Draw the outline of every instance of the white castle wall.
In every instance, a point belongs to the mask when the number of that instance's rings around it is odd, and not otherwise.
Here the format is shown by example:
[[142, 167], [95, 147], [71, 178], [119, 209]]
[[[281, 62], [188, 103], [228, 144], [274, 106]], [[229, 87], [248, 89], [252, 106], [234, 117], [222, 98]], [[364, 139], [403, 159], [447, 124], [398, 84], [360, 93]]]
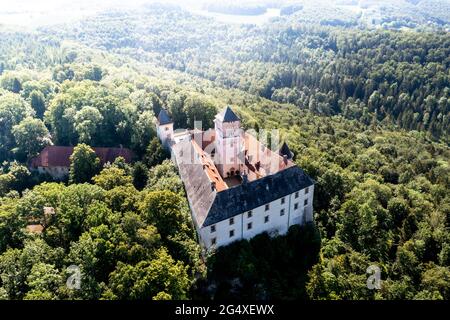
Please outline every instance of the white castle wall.
[[[296, 193], [291, 194], [284, 197], [284, 204], [279, 198], [269, 203], [269, 210], [266, 211], [265, 205], [256, 208], [252, 210], [251, 218], [246, 211], [233, 217], [234, 223], [230, 225], [230, 219], [221, 221], [215, 224], [215, 231], [211, 232], [211, 226], [204, 227], [198, 230], [201, 245], [207, 249], [226, 245], [237, 240], [246, 239], [250, 239], [256, 235], [266, 231], [274, 235], [279, 234], [285, 234], [290, 226], [296, 224], [301, 224], [312, 221], [312, 204], [313, 200], [314, 186], [310, 186], [305, 194], [306, 188], [298, 191], [298, 196], [296, 199]], [[234, 236], [230, 237], [230, 230], [234, 230]], [[269, 216], [269, 221], [265, 222], [265, 216]], [[252, 224], [251, 229], [247, 229], [250, 222]], [[284, 215], [280, 214], [282, 209], [284, 209]], [[308, 200], [306, 207], [304, 203], [306, 199]], [[214, 246], [213, 242], [214, 238], [216, 242]], [[295, 209], [297, 203], [297, 209]]]

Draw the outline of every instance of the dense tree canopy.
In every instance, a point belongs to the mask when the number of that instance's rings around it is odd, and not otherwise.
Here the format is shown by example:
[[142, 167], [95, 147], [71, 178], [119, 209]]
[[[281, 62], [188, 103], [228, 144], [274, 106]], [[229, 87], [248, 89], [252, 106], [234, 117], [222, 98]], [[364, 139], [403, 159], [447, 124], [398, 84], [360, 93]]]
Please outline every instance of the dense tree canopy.
[[72, 183], [79, 183], [90, 182], [94, 175], [99, 171], [100, 167], [100, 161], [98, 157], [92, 148], [85, 144], [80, 144], [75, 147], [71, 156], [70, 157], [70, 168], [69, 181]]
[[43, 122], [39, 119], [28, 117], [30, 118], [26, 118], [12, 128], [12, 132], [17, 146], [17, 152], [19, 156], [23, 154], [28, 159], [38, 155], [41, 150], [46, 146], [51, 144], [52, 142], [50, 138], [49, 132]]
[[[360, 17], [344, 16], [331, 20], [329, 10], [317, 12], [306, 6], [284, 9], [283, 17], [264, 25], [228, 25], [173, 7], [153, 4], [139, 11], [104, 13], [88, 19], [81, 25], [69, 24], [38, 29], [34, 34], [0, 29], [0, 232], [0, 299], [182, 299], [186, 298], [313, 299], [449, 299], [450, 249], [449, 222], [450, 217], [449, 82], [449, 33], [398, 17], [388, 4], [381, 29], [369, 30], [358, 25]], [[156, 137], [154, 118], [163, 107], [170, 113], [176, 128], [191, 128], [200, 120], [204, 129], [212, 127], [215, 114], [226, 105], [232, 105], [247, 130], [277, 129], [295, 155], [294, 159], [316, 182], [314, 200], [315, 224], [291, 228], [287, 235], [273, 238], [264, 233], [249, 241], [239, 241], [202, 260], [182, 182], [174, 165]], [[70, 179], [61, 184], [28, 168], [29, 160], [48, 144], [76, 146], [71, 159]], [[139, 161], [127, 165], [122, 158], [101, 168], [93, 147], [131, 147]], [[367, 289], [367, 266], [379, 266], [383, 283], [380, 290]], [[82, 274], [81, 290], [71, 290], [66, 285], [69, 265], [76, 265]], [[30, 231], [39, 224], [43, 232]], [[53, 207], [54, 215], [43, 209]], [[409, 31], [397, 30], [407, 25]]]

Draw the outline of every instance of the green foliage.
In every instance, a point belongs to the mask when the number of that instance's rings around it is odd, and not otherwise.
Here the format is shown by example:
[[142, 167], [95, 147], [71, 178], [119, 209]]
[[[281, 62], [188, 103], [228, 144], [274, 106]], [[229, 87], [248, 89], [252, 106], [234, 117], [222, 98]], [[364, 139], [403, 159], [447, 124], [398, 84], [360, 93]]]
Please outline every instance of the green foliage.
[[[277, 102], [294, 104], [299, 107], [323, 115], [342, 115], [350, 119], [357, 119], [366, 124], [381, 121], [408, 129], [423, 131], [436, 140], [441, 138], [448, 142], [448, 122], [449, 80], [446, 71], [448, 67], [448, 33], [443, 29], [424, 26], [430, 22], [429, 17], [422, 16], [413, 23], [410, 19], [404, 20], [389, 10], [398, 10], [385, 3], [378, 9], [382, 28], [373, 30], [359, 27], [366, 25], [372, 26], [373, 21], [365, 21], [365, 17], [339, 7], [314, 3], [303, 8], [301, 14], [295, 14], [261, 26], [224, 24], [169, 6], [155, 5], [143, 8], [138, 12], [122, 13], [119, 20], [116, 15], [103, 15], [101, 20], [95, 18], [87, 19], [81, 29], [70, 26], [51, 30], [63, 39], [67, 37], [74, 38], [89, 46], [121, 53], [144, 62], [150, 62], [194, 76], [210, 80], [216, 85], [227, 88], [236, 88]], [[195, 111], [199, 104], [191, 100], [192, 95], [185, 95], [190, 106], [186, 106], [178, 93], [171, 100], [169, 107], [178, 126], [186, 120], [190, 126], [196, 116], [204, 117]], [[396, 31], [402, 27], [413, 28], [419, 25], [419, 29], [406, 32]], [[421, 10], [405, 8], [410, 16], [415, 16]], [[427, 0], [421, 9], [428, 10], [432, 7]], [[183, 118], [182, 109], [188, 110], [189, 119]], [[138, 32], [138, 27], [146, 26], [146, 34]], [[441, 15], [442, 8], [432, 10], [434, 14]]]
[[145, 165], [146, 163], [147, 167], [152, 167], [163, 162], [163, 161], [169, 157], [169, 155], [168, 151], [164, 149], [161, 143], [158, 138], [154, 137], [150, 142], [146, 150], [146, 153], [144, 157]]
[[121, 81], [114, 84], [106, 84], [86, 80], [79, 82], [64, 82], [59, 93], [50, 101], [48, 109], [45, 114], [46, 121], [51, 127], [55, 143], [62, 144], [74, 144], [82, 142], [92, 145], [117, 146], [121, 144], [135, 148], [138, 153], [142, 152], [143, 144], [149, 142], [154, 135], [154, 130], [147, 106], [140, 104], [138, 108], [130, 99], [130, 92], [134, 88], [129, 88], [127, 83]]
[[75, 147], [73, 152], [70, 158], [70, 170], [69, 179], [70, 183], [82, 183], [91, 181], [92, 177], [99, 171], [100, 167], [100, 160], [92, 149], [88, 145], [84, 144], [80, 144]]
[[7, 159], [11, 156], [11, 150], [16, 146], [12, 130], [12, 128], [26, 118], [34, 115], [34, 111], [21, 97], [16, 94], [10, 93], [6, 93], [2, 94], [0, 91], [0, 117], [1, 121], [0, 132], [0, 161], [3, 161]]
[[78, 141], [82, 143], [88, 143], [93, 140], [91, 138], [97, 134], [97, 129], [98, 125], [102, 120], [103, 118], [100, 112], [96, 108], [88, 106], [84, 106], [78, 111], [76, 113], [74, 117], [74, 126], [77, 134], [79, 138]]
[[187, 123], [190, 128], [194, 128], [196, 121], [201, 122], [202, 128], [206, 128], [204, 129], [215, 127], [213, 122], [214, 118], [217, 113], [217, 109], [213, 104], [209, 102], [194, 96], [187, 98], [184, 102], [184, 106], [183, 110], [186, 115], [187, 119]]
[[135, 266], [119, 263], [116, 270], [110, 274], [111, 291], [106, 294], [107, 299], [138, 299], [142, 300], [147, 299], [186, 299], [191, 282], [188, 277], [186, 268], [181, 262], [173, 260], [166, 250], [162, 249], [157, 252], [155, 259], [148, 261], [141, 261]]
[[[1, 31], [0, 54], [0, 207], [0, 299], [177, 299], [181, 298], [316, 299], [449, 299], [448, 266], [450, 262], [449, 133], [449, 36], [436, 25], [449, 23], [443, 8], [422, 0], [413, 12], [400, 16], [392, 4], [383, 4], [381, 28], [373, 30], [364, 29], [366, 15], [353, 14], [341, 8], [310, 5], [282, 10], [290, 14], [263, 25], [223, 24], [167, 5], [151, 5], [136, 11], [108, 13], [85, 19], [84, 24], [42, 28], [34, 33]], [[315, 221], [323, 246], [314, 227], [294, 227], [287, 235], [272, 239], [264, 235], [223, 248], [207, 260], [207, 276], [189, 216], [189, 209], [178, 173], [155, 136], [154, 116], [163, 107], [168, 109], [177, 128], [192, 128], [196, 120], [202, 121], [204, 129], [211, 127], [216, 112], [229, 103], [237, 110], [246, 129], [278, 129], [295, 155], [295, 162], [315, 179]], [[132, 148], [140, 161], [132, 167], [119, 160], [100, 171], [97, 157], [85, 144], [79, 146], [72, 160], [71, 185], [40, 183], [42, 178], [29, 172], [24, 162], [46, 145], [47, 129], [56, 145], [76, 145], [82, 142], [94, 146], [121, 146]], [[68, 290], [64, 285], [67, 265], [79, 264], [83, 278], [81, 290]], [[373, 263], [381, 267], [382, 289], [374, 292], [366, 288], [366, 268]], [[24, 232], [29, 222], [43, 224], [42, 235]], [[426, 26], [430, 16], [421, 15], [425, 5], [439, 19]], [[54, 207], [55, 215], [44, 215], [43, 206]], [[421, 25], [420, 29], [405, 31], [390, 30]]]
[[27, 284], [30, 289], [25, 296], [23, 300], [53, 300], [57, 298], [56, 294], [59, 288], [63, 283], [63, 279], [59, 271], [55, 267], [54, 265], [43, 263], [38, 263], [33, 265], [30, 273], [27, 278]]
[[[51, 287], [55, 288], [59, 279], [56, 271], [53, 266], [48, 266], [60, 260], [62, 251], [59, 249], [53, 249], [40, 239], [35, 240], [25, 242], [23, 249], [7, 249], [0, 257], [0, 277], [3, 287], [11, 299], [18, 299], [23, 298], [25, 292], [27, 292], [28, 282], [35, 289], [42, 289]], [[54, 273], [46, 275], [47, 272]], [[53, 296], [56, 293], [52, 292]], [[44, 278], [41, 277], [45, 274]]]
[[101, 80], [103, 76], [103, 72], [100, 66], [94, 66], [87, 70], [84, 75], [84, 79], [96, 81], [100, 81]]
[[[120, 160], [106, 168], [94, 178], [96, 185], [86, 184], [71, 184], [43, 183], [24, 193], [22, 197], [0, 199], [0, 289], [2, 299], [48, 300], [53, 299], [176, 299], [187, 299], [197, 270], [201, 268], [199, 246], [192, 238], [193, 233], [186, 217], [186, 205], [180, 197], [168, 191], [146, 192], [142, 194], [132, 186], [131, 170]], [[66, 287], [66, 279], [71, 274], [64, 270], [70, 265], [77, 265], [81, 271], [81, 290], [71, 290]], [[42, 235], [24, 234], [24, 228], [27, 221], [41, 223], [44, 227]], [[120, 289], [127, 276], [133, 278], [133, 283], [125, 289]], [[54, 207], [55, 214], [45, 214], [43, 207]], [[124, 268], [131, 269], [128, 276]]]
[[15, 141], [17, 145], [17, 153], [26, 155], [27, 160], [33, 158], [31, 157], [37, 156], [42, 149], [46, 146], [52, 144], [50, 137], [49, 132], [44, 124], [41, 120], [29, 117], [23, 120], [17, 125], [13, 127], [12, 131]]
[[131, 211], [135, 211], [138, 205], [137, 201], [140, 199], [141, 195], [138, 193], [136, 188], [132, 184], [128, 184], [123, 186], [119, 186], [107, 191], [105, 195], [105, 202], [114, 210], [122, 212]]
[[366, 282], [367, 278], [366, 269], [369, 264], [367, 257], [357, 252], [350, 252], [346, 254], [337, 256], [330, 259], [326, 259], [313, 267], [309, 274], [310, 279], [307, 286], [307, 291], [310, 298], [315, 299], [332, 299], [330, 300], [343, 299], [355, 300], [362, 299], [373, 299], [373, 293], [367, 287]]
[[5, 199], [0, 202], [0, 252], [3, 252], [6, 248], [11, 247], [15, 247], [19, 246], [24, 239], [23, 229], [25, 225], [24, 218], [19, 215], [17, 211], [17, 201], [13, 199]]
[[5, 89], [17, 94], [18, 93], [22, 90], [22, 85], [20, 79], [13, 73], [6, 73], [4, 74], [3, 74], [0, 80], [0, 86]]
[[146, 194], [140, 207], [140, 211], [147, 222], [155, 225], [162, 236], [165, 237], [173, 235], [180, 230], [183, 222], [183, 215], [180, 207], [181, 203], [181, 197], [174, 193], [173, 192], [164, 190], [165, 191], [153, 191]]
[[0, 174], [0, 195], [6, 195], [10, 191], [14, 191], [21, 192], [28, 187], [32, 185], [31, 174], [27, 167], [23, 165], [16, 161], [7, 164], [4, 168], [5, 173]]
[[169, 160], [164, 160], [162, 163], [151, 168], [148, 173], [147, 189], [152, 191], [156, 191], [169, 190], [180, 195], [184, 195], [184, 189], [183, 184], [179, 176], [176, 168], [174, 164]]
[[132, 173], [133, 179], [133, 185], [137, 188], [135, 189], [141, 190], [146, 186], [148, 177], [147, 168], [142, 162], [136, 162], [133, 167]]
[[421, 285], [422, 289], [428, 292], [436, 293], [436, 292], [440, 294], [443, 298], [443, 299], [448, 300], [450, 296], [450, 270], [448, 266], [436, 266], [430, 265], [428, 269], [423, 273], [422, 278]]
[[124, 186], [132, 183], [132, 177], [126, 174], [125, 170], [115, 167], [111, 167], [109, 168], [105, 168], [96, 176], [92, 179], [95, 184], [106, 190], [110, 190], [116, 187], [120, 186]]
[[[302, 226], [292, 226], [287, 235], [270, 238], [267, 233], [258, 235], [249, 241], [245, 240], [233, 243], [228, 246], [219, 248], [208, 260], [208, 272], [207, 281], [200, 284], [196, 292], [203, 298], [226, 299], [236, 298], [245, 299], [306, 299], [305, 287], [306, 281], [306, 272], [317, 262], [320, 245], [320, 239], [317, 230], [313, 224]], [[213, 291], [207, 290], [208, 286], [216, 287]]]
[[44, 115], [45, 109], [46, 111], [45, 98], [44, 96], [40, 91], [34, 90], [30, 93], [30, 103], [31, 107], [35, 110], [36, 116], [40, 119], [42, 119]]

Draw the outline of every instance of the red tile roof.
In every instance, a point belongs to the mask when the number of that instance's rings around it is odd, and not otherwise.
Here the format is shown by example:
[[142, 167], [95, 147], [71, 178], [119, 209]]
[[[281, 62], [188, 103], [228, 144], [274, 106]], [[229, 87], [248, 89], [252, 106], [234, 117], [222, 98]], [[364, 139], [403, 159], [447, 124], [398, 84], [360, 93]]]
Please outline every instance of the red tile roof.
[[[70, 157], [73, 153], [74, 147], [58, 146], [48, 146], [43, 149], [39, 155], [31, 160], [31, 166], [35, 168], [40, 167], [70, 167]], [[133, 157], [133, 153], [130, 149], [124, 148], [92, 148], [99, 158], [102, 165], [108, 162], [113, 162], [116, 158], [120, 156], [124, 158], [127, 163], [131, 162]]]
[[224, 181], [218, 172], [216, 166], [215, 166], [213, 161], [206, 152], [203, 151], [197, 143], [193, 140], [191, 140], [191, 142], [193, 146], [196, 153], [200, 156], [200, 160], [207, 175], [210, 181], [215, 183], [215, 187], [218, 192], [219, 192], [228, 188]]

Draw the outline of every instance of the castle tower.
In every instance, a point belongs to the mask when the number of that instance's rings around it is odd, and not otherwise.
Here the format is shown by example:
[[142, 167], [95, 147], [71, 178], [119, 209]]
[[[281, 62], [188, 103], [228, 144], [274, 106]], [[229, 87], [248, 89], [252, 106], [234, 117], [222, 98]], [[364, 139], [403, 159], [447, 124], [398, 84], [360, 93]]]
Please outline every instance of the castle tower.
[[278, 152], [281, 157], [286, 157], [286, 159], [292, 160], [294, 155], [289, 148], [286, 142], [284, 142], [278, 151]]
[[164, 147], [166, 148], [170, 147], [170, 144], [173, 140], [173, 122], [165, 109], [161, 109], [157, 119], [157, 135], [161, 142]]
[[242, 173], [244, 165], [244, 161], [242, 153], [244, 144], [243, 141], [244, 136], [243, 131], [240, 126], [240, 120], [228, 105], [218, 114], [216, 116], [214, 121], [215, 125], [215, 133], [216, 137], [215, 141], [216, 147], [216, 153], [214, 158], [216, 166], [221, 176], [224, 178], [230, 177]]

